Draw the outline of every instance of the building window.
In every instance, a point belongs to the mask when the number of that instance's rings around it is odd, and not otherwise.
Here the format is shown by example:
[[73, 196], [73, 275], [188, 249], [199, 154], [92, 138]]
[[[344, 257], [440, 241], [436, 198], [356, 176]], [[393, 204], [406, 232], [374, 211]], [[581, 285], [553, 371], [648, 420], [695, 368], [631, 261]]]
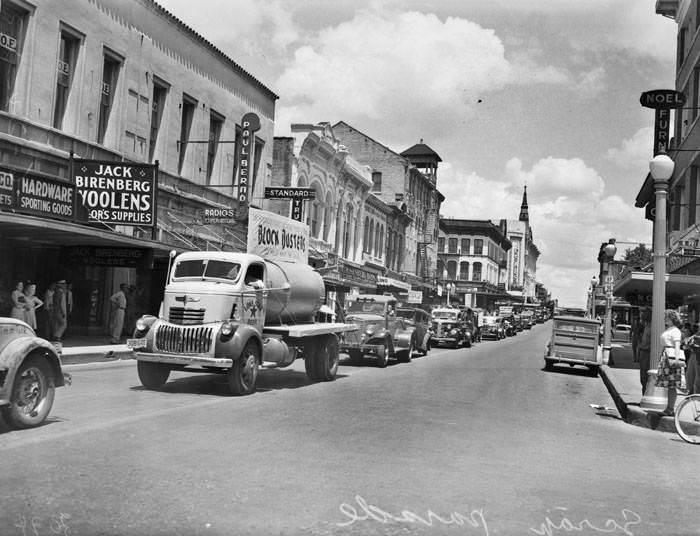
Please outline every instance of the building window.
[[378, 222], [375, 228], [375, 236], [373, 246], [373, 256], [375, 257], [379, 257], [380, 247], [380, 226]]
[[81, 42], [80, 36], [64, 27], [62, 27], [60, 32], [59, 53], [57, 63], [57, 82], [54, 106], [53, 123], [54, 128], [61, 129], [63, 125], [63, 120], [74, 75]]
[[100, 98], [97, 140], [98, 144], [103, 144], [113, 103], [120, 69], [122, 60], [115, 54], [105, 48], [104, 53], [101, 93]]
[[369, 246], [370, 226], [370, 222], [368, 217], [366, 217], [365, 220], [363, 238], [363, 252], [368, 254], [369, 250]]
[[474, 242], [474, 255], [482, 255], [483, 253], [483, 240], [481, 239], [475, 239]]
[[328, 237], [330, 232], [331, 226], [332, 204], [332, 197], [329, 191], [326, 196], [324, 215], [323, 230], [323, 240], [328, 242]]
[[351, 239], [353, 210], [351, 205], [347, 205], [347, 212], [345, 224], [344, 239], [343, 257], [346, 259], [350, 259], [351, 247]]
[[482, 264], [478, 262], [477, 262], [473, 264], [473, 271], [472, 280], [476, 282], [478, 282], [482, 280]]
[[28, 16], [28, 12], [17, 7], [7, 1], [2, 1], [0, 5], [0, 110], [7, 111], [13, 94], [15, 81], [22, 50]]
[[462, 239], [461, 242], [461, 254], [464, 255], [469, 255], [470, 253], [470, 239]]
[[154, 77], [153, 82], [153, 90], [151, 108], [150, 135], [149, 146], [149, 161], [153, 163], [158, 135], [163, 115], [164, 108], [169, 86], [158, 78]]
[[694, 121], [698, 114], [698, 108], [700, 105], [700, 67], [695, 67], [693, 71], [693, 88], [691, 117]]
[[378, 172], [374, 171], [376, 172], [372, 172], [372, 192], [381, 192], [382, 186], [382, 172]]
[[468, 280], [469, 278], [469, 262], [460, 262], [460, 266], [459, 279], [462, 280]]
[[697, 202], [699, 170], [698, 166], [692, 165], [690, 172], [689, 195], [688, 217], [689, 219], [689, 226], [697, 222]]
[[458, 243], [458, 239], [456, 238], [449, 238], [448, 241], [448, 253], [453, 254], [454, 254], [458, 253], [457, 249]]
[[207, 155], [206, 183], [210, 185], [217, 153], [222, 129], [224, 121], [224, 117], [213, 110], [210, 110], [210, 120]]
[[448, 280], [452, 281], [456, 280], [457, 262], [455, 261], [448, 261], [447, 266], [447, 270]]
[[181, 175], [185, 159], [187, 146], [189, 139], [192, 124], [195, 110], [197, 106], [197, 101], [184, 93], [181, 105], [181, 127], [179, 145], [178, 173]]
[[677, 51], [677, 70], [680, 70], [683, 64], [685, 57], [685, 41], [687, 32], [687, 28], [681, 28], [678, 34]]
[[443, 237], [439, 237], [438, 240], [438, 252], [443, 253], [444, 253], [445, 249], [445, 238]]

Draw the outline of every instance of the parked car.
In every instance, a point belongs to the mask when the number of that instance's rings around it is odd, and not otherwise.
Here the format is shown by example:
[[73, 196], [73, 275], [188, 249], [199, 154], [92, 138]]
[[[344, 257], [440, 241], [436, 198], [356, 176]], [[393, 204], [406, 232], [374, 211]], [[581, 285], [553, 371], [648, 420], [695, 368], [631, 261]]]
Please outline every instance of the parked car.
[[618, 324], [612, 328], [612, 340], [620, 342], [631, 342], [631, 325], [627, 324]]
[[504, 319], [498, 316], [484, 316], [481, 328], [481, 337], [483, 338], [499, 340], [506, 337], [506, 327]]
[[432, 341], [432, 330], [431, 315], [427, 312], [419, 308], [401, 307], [396, 309], [397, 317], [402, 318], [407, 329], [413, 328], [413, 349], [422, 355], [426, 355], [430, 349]]
[[551, 370], [556, 363], [564, 363], [571, 366], [582, 365], [596, 371], [602, 363], [602, 348], [599, 344], [600, 340], [599, 328], [601, 323], [595, 319], [572, 316], [555, 316], [553, 321], [551, 338], [547, 345], [544, 357], [546, 370]]
[[62, 371], [60, 360], [56, 349], [51, 343], [37, 336], [33, 329], [25, 322], [12, 318], [0, 317], [0, 412], [6, 424], [13, 428], [27, 428], [37, 426], [44, 422], [50, 413], [55, 398], [55, 388], [70, 384], [70, 375]]
[[380, 367], [386, 367], [390, 358], [394, 358], [406, 362], [411, 361], [412, 355], [416, 347], [415, 332], [416, 328], [408, 323], [404, 318], [397, 316], [396, 311], [397, 298], [388, 295], [366, 294], [348, 302], [345, 321], [357, 325], [359, 330], [345, 333], [341, 338], [339, 346], [340, 351], [348, 353], [353, 363], [362, 365], [365, 354], [375, 355]]
[[513, 324], [516, 331], [516, 332], [520, 332], [523, 331], [524, 327], [522, 316], [518, 314], [514, 314], [516, 315], [513, 315]]
[[474, 332], [473, 323], [467, 320], [467, 312], [458, 308], [444, 307], [439, 307], [432, 310], [432, 339], [435, 345], [449, 345], [455, 348], [462, 346], [470, 347], [472, 343]]

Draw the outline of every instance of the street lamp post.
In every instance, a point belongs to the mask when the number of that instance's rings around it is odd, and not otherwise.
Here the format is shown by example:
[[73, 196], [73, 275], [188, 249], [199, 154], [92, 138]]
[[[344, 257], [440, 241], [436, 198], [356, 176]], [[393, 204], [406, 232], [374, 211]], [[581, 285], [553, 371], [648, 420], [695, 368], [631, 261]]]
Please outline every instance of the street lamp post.
[[603, 247], [603, 270], [605, 298], [605, 314], [603, 340], [603, 363], [608, 365], [610, 356], [611, 344], [611, 321], [612, 291], [612, 277], [609, 273], [609, 264], [614, 258], [617, 249], [615, 245], [615, 239], [611, 238], [608, 244]]
[[675, 165], [672, 159], [665, 153], [659, 153], [649, 163], [650, 173], [654, 183], [655, 201], [655, 212], [653, 242], [653, 276], [652, 299], [651, 339], [650, 369], [647, 376], [647, 387], [641, 401], [640, 406], [645, 409], [665, 409], [667, 401], [667, 393], [665, 388], [657, 388], [655, 385], [658, 361], [662, 349], [661, 342], [661, 334], [664, 329], [664, 319], [666, 296], [665, 282], [666, 276], [666, 207], [668, 187], [668, 181], [672, 177]]

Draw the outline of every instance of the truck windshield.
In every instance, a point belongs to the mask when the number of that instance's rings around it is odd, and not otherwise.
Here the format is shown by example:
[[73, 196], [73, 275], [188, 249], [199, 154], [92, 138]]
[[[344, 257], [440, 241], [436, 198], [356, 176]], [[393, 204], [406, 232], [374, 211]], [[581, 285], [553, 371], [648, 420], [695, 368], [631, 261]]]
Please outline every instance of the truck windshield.
[[185, 260], [177, 263], [174, 273], [174, 278], [200, 278], [225, 279], [235, 281], [239, 275], [241, 266], [237, 263], [226, 261], [211, 259], [197, 259], [193, 260]]
[[458, 313], [455, 311], [433, 311], [433, 318], [436, 319], [441, 319], [456, 320], [458, 317]]
[[348, 313], [369, 313], [381, 315], [384, 315], [384, 303], [380, 302], [376, 302], [367, 300], [357, 300], [349, 302], [348, 307]]

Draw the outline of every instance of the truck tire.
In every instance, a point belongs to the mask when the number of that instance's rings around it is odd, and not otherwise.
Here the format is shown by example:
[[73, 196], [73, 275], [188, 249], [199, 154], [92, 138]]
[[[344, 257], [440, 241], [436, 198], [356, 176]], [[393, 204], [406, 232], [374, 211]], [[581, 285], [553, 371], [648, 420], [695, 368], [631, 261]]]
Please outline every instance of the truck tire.
[[14, 428], [23, 429], [39, 425], [45, 420], [49, 413], [53, 404], [55, 393], [54, 379], [50, 369], [49, 363], [39, 356], [30, 356], [20, 366], [15, 377], [11, 393], [11, 405], [0, 408], [7, 424]]
[[139, 360], [137, 363], [137, 370], [140, 381], [144, 387], [150, 390], [157, 390], [161, 389], [168, 379], [170, 372], [169, 366], [161, 363], [157, 363]]
[[307, 376], [311, 381], [333, 381], [336, 376], [339, 364], [338, 343], [337, 336], [330, 334], [312, 338], [309, 344], [311, 351], [305, 351], [305, 365]]
[[385, 344], [381, 346], [377, 353], [378, 363], [379, 368], [387, 368], [390, 352], [390, 348], [386, 342]]
[[414, 342], [412, 337], [409, 344], [409, 348], [403, 351], [399, 354], [400, 356], [400, 361], [403, 362], [408, 363], [406, 362], [411, 362], [412, 358], [412, 355], [415, 347]]
[[258, 345], [253, 341], [248, 341], [244, 347], [239, 359], [235, 360], [228, 372], [228, 381], [230, 390], [233, 395], [238, 396], [248, 395], [255, 392], [258, 372], [258, 366], [260, 359], [260, 351]]

